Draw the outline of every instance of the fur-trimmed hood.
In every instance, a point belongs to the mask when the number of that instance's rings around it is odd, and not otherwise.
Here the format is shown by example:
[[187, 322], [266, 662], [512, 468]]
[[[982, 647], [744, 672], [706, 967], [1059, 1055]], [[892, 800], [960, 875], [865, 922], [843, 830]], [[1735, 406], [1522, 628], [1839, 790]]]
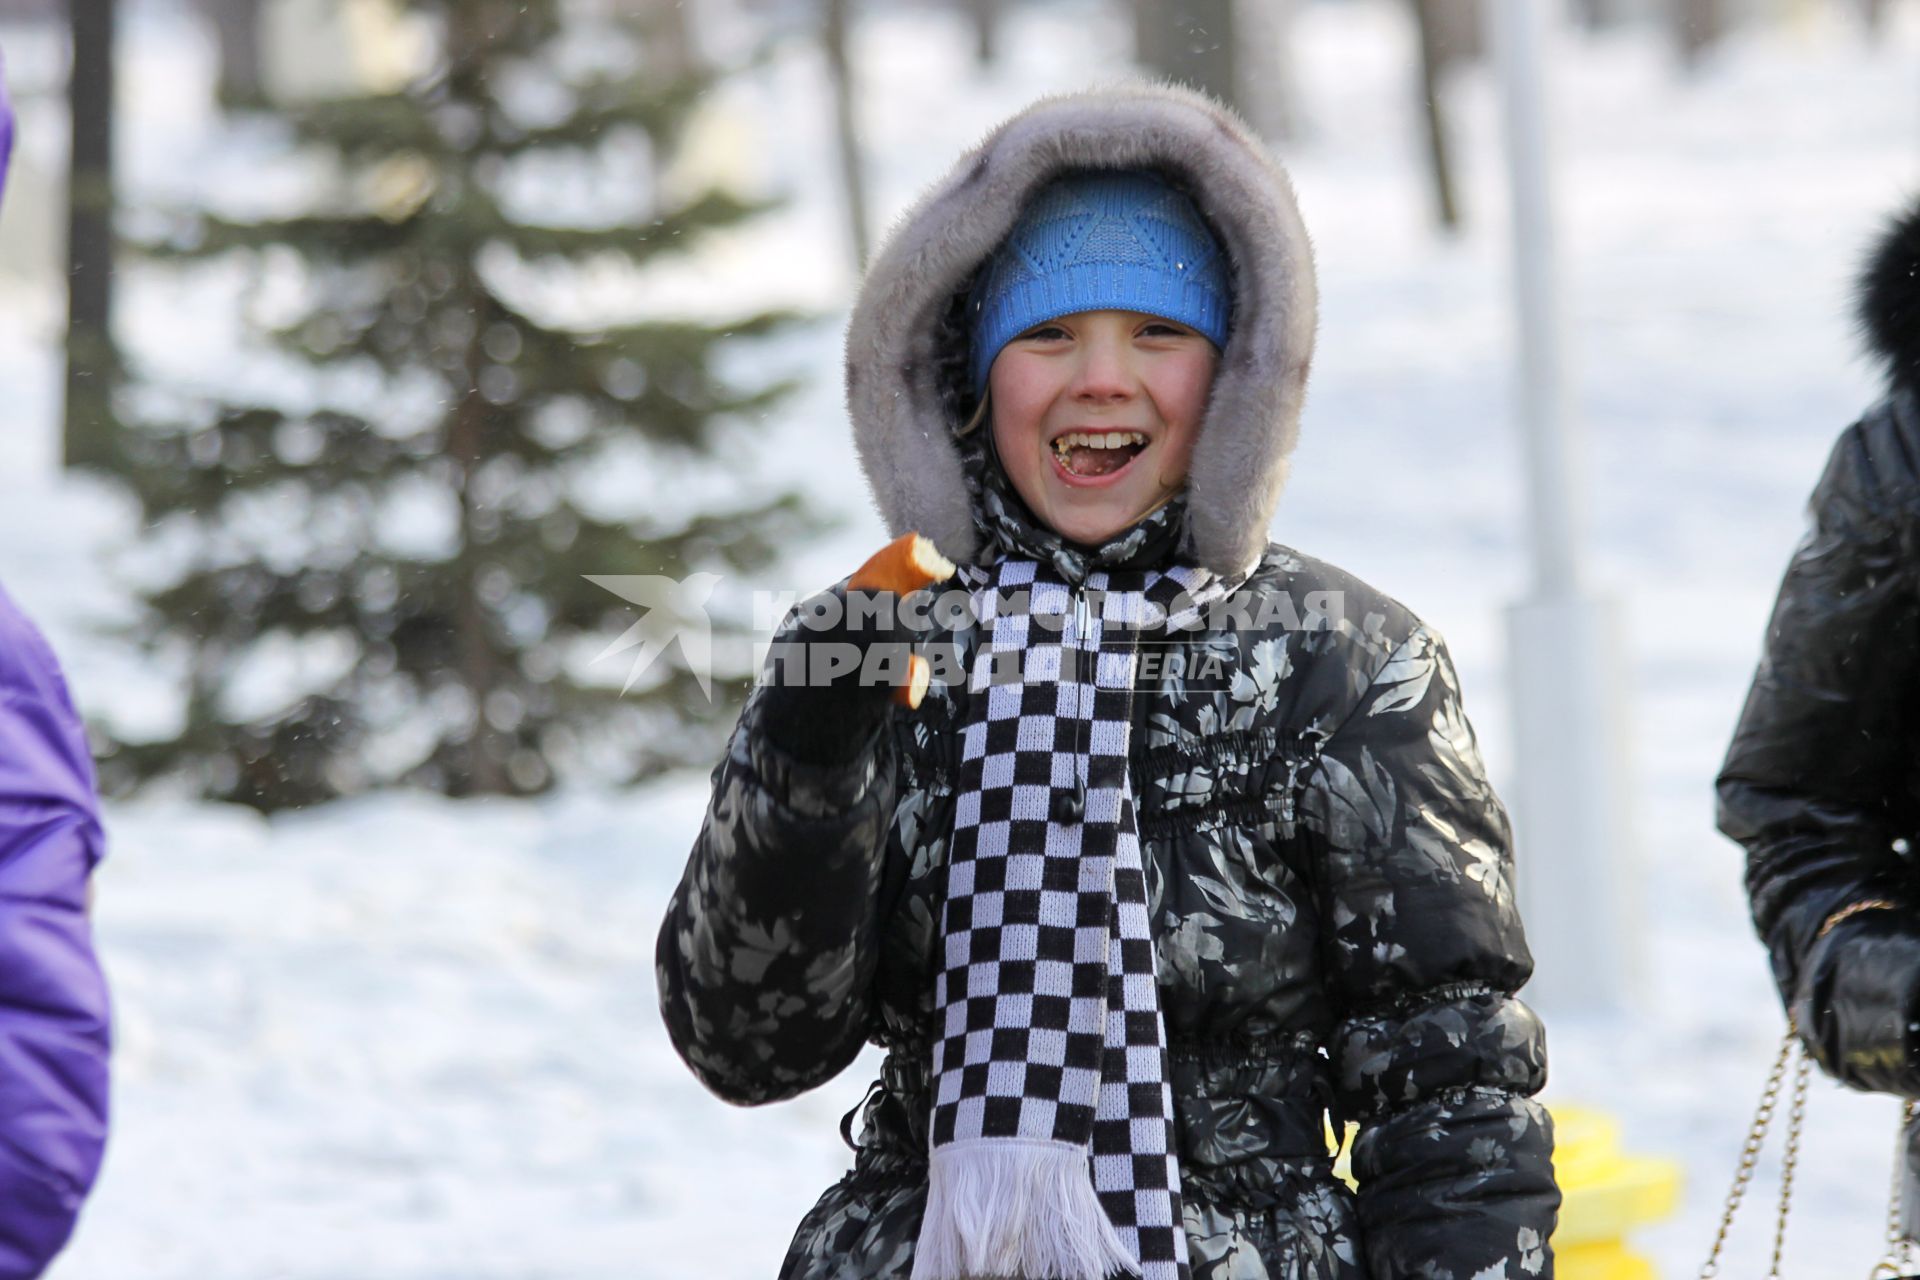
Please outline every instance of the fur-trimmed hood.
[[1885, 361], [1894, 385], [1920, 393], [1920, 199], [1892, 218], [1867, 255], [1856, 290], [1857, 321], [1871, 350]]
[[849, 323], [845, 357], [847, 401], [860, 461], [891, 535], [918, 529], [954, 560], [974, 563], [982, 550], [955, 435], [957, 404], [952, 390], [955, 298], [1005, 237], [1032, 194], [1063, 170], [1093, 168], [1153, 168], [1183, 184], [1221, 241], [1231, 263], [1234, 298], [1232, 326], [1190, 462], [1184, 554], [1222, 575], [1243, 571], [1262, 553], [1295, 443], [1315, 336], [1317, 300], [1310, 246], [1286, 174], [1244, 122], [1204, 95], [1171, 85], [1142, 84], [1044, 98], [1003, 123], [968, 153], [899, 220], [867, 272]]

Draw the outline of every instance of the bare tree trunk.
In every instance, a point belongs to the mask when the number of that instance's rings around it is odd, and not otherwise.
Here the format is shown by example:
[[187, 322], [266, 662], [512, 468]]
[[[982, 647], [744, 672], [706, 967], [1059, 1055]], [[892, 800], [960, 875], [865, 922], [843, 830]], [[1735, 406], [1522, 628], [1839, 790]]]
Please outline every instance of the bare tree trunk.
[[1690, 71], [1698, 67], [1707, 50], [1725, 34], [1728, 18], [1725, 0], [1673, 0], [1673, 22], [1682, 65]]
[[1886, 0], [1860, 0], [1868, 37], [1876, 43], [1884, 33], [1886, 16], [1889, 6]]
[[1238, 42], [1236, 71], [1239, 97], [1248, 119], [1262, 136], [1273, 142], [1297, 137], [1300, 125], [1295, 87], [1297, 80], [1293, 49], [1294, 0], [1238, 0], [1235, 19]]
[[963, 0], [974, 30], [976, 58], [978, 65], [984, 67], [992, 64], [997, 58], [997, 47], [1002, 5], [1001, 0]]
[[120, 365], [111, 335], [114, 189], [112, 163], [116, 0], [71, 0], [69, 10], [72, 50], [69, 95], [71, 126], [68, 237], [68, 329], [62, 460], [68, 468], [100, 468], [111, 464], [117, 452], [112, 400]]
[[1438, 11], [1439, 0], [1412, 0], [1420, 47], [1418, 93], [1423, 107], [1431, 188], [1436, 219], [1443, 229], [1452, 232], [1459, 230], [1461, 218], [1454, 186], [1441, 87], [1449, 58], [1444, 21]]
[[1137, 63], [1160, 76], [1201, 90], [1236, 109], [1243, 108], [1235, 68], [1234, 0], [1133, 0]]
[[260, 0], [202, 0], [201, 7], [214, 29], [219, 53], [217, 99], [226, 106], [254, 106], [265, 102], [265, 90], [262, 66], [260, 19]]
[[674, 0], [649, 0], [646, 28], [659, 74], [675, 78], [692, 72], [699, 64], [699, 56], [685, 5]]
[[[679, 0], [639, 0], [638, 7], [627, 12], [640, 35], [641, 63], [638, 73], [649, 83], [674, 83], [700, 72], [699, 57], [685, 10]], [[670, 198], [666, 194], [675, 159], [673, 150], [663, 147], [649, 147], [654, 190], [650, 198], [657, 202]], [[617, 14], [633, 0], [616, 0], [609, 8]]]
[[855, 93], [848, 50], [850, 0], [825, 0], [821, 37], [833, 84], [835, 120], [844, 201], [848, 215], [851, 241], [857, 263], [864, 266], [869, 256], [870, 242], [866, 211], [864, 167], [861, 157], [854, 104]]
[[[444, 739], [438, 752], [448, 761], [447, 794], [455, 796], [512, 794], [514, 790], [505, 760], [511, 745], [483, 714], [490, 694], [506, 684], [492, 629], [491, 611], [481, 596], [479, 578], [498, 528], [496, 515], [474, 496], [474, 478], [490, 455], [489, 440], [499, 432], [486, 400], [476, 392], [485, 363], [484, 335], [497, 315], [470, 259], [455, 263], [456, 286], [467, 298], [463, 361], [467, 393], [461, 397], [447, 428], [446, 453], [455, 463], [459, 510], [459, 545], [452, 564], [453, 588], [452, 675], [467, 693], [474, 711], [470, 733], [450, 749]], [[473, 101], [480, 76], [478, 52], [498, 36], [479, 5], [451, 7], [447, 27], [449, 75], [455, 100]]]
[[1455, 66], [1477, 61], [1485, 57], [1487, 46], [1485, 15], [1486, 4], [1481, 0], [1432, 0], [1430, 5], [1439, 53], [1438, 65], [1443, 74]]
[[1577, 0], [1576, 11], [1580, 22], [1586, 29], [1595, 31], [1617, 26], [1623, 19], [1621, 0]]

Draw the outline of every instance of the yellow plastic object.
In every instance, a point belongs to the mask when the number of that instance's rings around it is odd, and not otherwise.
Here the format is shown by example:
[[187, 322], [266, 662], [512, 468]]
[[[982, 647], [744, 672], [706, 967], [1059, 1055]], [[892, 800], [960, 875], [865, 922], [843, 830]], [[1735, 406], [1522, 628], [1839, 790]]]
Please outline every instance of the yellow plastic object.
[[[1558, 1280], [1657, 1280], [1658, 1272], [1649, 1260], [1629, 1250], [1625, 1237], [1635, 1228], [1670, 1216], [1677, 1207], [1681, 1184], [1679, 1165], [1670, 1159], [1624, 1154], [1620, 1148], [1618, 1122], [1599, 1112], [1570, 1105], [1551, 1106], [1556, 1135], [1555, 1170], [1564, 1198], [1553, 1242]], [[1351, 1128], [1335, 1172], [1352, 1182], [1348, 1153], [1353, 1135]]]
[[1674, 1161], [1655, 1157], [1628, 1155], [1620, 1151], [1618, 1123], [1602, 1113], [1568, 1105], [1552, 1106], [1556, 1134], [1555, 1169], [1565, 1198], [1554, 1240], [1557, 1246], [1579, 1246], [1617, 1241], [1635, 1227], [1670, 1216], [1678, 1205], [1681, 1172]]
[[1565, 1246], [1555, 1243], [1554, 1250], [1556, 1267], [1555, 1274], [1563, 1280], [1657, 1280], [1658, 1272], [1650, 1260], [1632, 1252], [1625, 1245], [1617, 1243]]

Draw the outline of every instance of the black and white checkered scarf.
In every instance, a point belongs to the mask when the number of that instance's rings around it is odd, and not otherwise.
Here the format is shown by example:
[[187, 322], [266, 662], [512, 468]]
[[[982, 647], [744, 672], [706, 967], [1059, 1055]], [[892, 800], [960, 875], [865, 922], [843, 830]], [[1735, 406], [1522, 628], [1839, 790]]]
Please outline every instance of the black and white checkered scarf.
[[929, 1198], [913, 1270], [914, 1280], [1020, 1277], [1026, 1280], [1101, 1280], [1120, 1273], [1162, 1280], [1188, 1278], [1163, 1017], [1159, 1008], [1145, 879], [1127, 767], [1132, 698], [1142, 630], [1185, 627], [1229, 586], [1204, 570], [1181, 566], [1089, 572], [1078, 586], [1045, 561], [1012, 557], [961, 572], [985, 635], [974, 657], [942, 926], [944, 957], [938, 983]]

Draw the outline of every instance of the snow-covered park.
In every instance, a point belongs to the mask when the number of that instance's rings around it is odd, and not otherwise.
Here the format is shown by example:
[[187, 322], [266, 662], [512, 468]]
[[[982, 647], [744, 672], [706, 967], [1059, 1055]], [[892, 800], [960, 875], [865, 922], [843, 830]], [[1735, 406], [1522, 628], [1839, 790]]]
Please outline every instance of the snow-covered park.
[[[872, 1054], [814, 1095], [757, 1112], [732, 1109], [704, 1093], [672, 1053], [654, 1007], [653, 938], [707, 798], [704, 768], [632, 793], [566, 791], [532, 803], [387, 794], [276, 818], [161, 796], [109, 806], [110, 856], [98, 878], [97, 932], [116, 1000], [115, 1125], [104, 1175], [54, 1280], [493, 1280], [771, 1277], [798, 1217], [850, 1161], [837, 1127], [875, 1072]], [[1844, 5], [1803, 3], [1790, 18], [1739, 32], [1689, 78], [1658, 31], [1641, 26], [1553, 41], [1550, 79], [1565, 285], [1594, 577], [1621, 606], [1630, 647], [1634, 846], [1619, 853], [1642, 915], [1645, 978], [1625, 1019], [1549, 1018], [1553, 1100], [1612, 1112], [1631, 1151], [1678, 1160], [1686, 1180], [1680, 1213], [1635, 1237], [1669, 1277], [1698, 1268], [1781, 1024], [1745, 910], [1738, 851], [1713, 831], [1711, 783], [1750, 674], [1773, 590], [1829, 443], [1880, 388], [1851, 333], [1850, 276], [1875, 226], [1920, 184], [1920, 9], [1899, 5], [1883, 41], [1870, 47]], [[1502, 615], [1526, 584], [1498, 88], [1484, 66], [1465, 71], [1452, 98], [1467, 229], [1450, 239], [1430, 225], [1412, 94], [1411, 24], [1393, 0], [1300, 4], [1296, 56], [1304, 129], [1282, 149], [1318, 250], [1324, 322], [1301, 446], [1273, 536], [1344, 566], [1403, 599], [1449, 637], [1496, 781], [1512, 775]], [[656, 306], [795, 301], [824, 317], [785, 353], [815, 378], [742, 452], [744, 467], [794, 476], [843, 523], [755, 589], [810, 591], [845, 572], [883, 538], [860, 483], [839, 399], [839, 327], [855, 280], [836, 194], [827, 80], [816, 49], [797, 40], [728, 86], [711, 125], [722, 162], [792, 196], [790, 207], [657, 280]], [[43, 624], [86, 711], [130, 723], [167, 714], [165, 682], [95, 630], [120, 609], [114, 568], [142, 538], [129, 506], [94, 483], [57, 477], [58, 301], [31, 278], [0, 289], [0, 581]], [[1001, 63], [981, 73], [958, 17], [918, 6], [869, 6], [855, 47], [876, 221], [883, 225], [970, 140], [1034, 94], [1123, 75], [1128, 34], [1104, 3], [1009, 4]], [[124, 163], [131, 192], [159, 198], [185, 180], [245, 181], [209, 102], [207, 43], [197, 27], [162, 10], [137, 17], [126, 41]], [[1896, 1105], [1815, 1082], [1789, 1256], [1794, 1273], [1859, 1274], [1874, 1260]], [[137, 353], [183, 377], [210, 376], [230, 354], [234, 323], [219, 289], [188, 295], [129, 279], [124, 334]], [[23, 102], [22, 162], [56, 174], [64, 124]], [[1727, 1272], [1758, 1263], [1772, 1189], [1764, 1175]]]

